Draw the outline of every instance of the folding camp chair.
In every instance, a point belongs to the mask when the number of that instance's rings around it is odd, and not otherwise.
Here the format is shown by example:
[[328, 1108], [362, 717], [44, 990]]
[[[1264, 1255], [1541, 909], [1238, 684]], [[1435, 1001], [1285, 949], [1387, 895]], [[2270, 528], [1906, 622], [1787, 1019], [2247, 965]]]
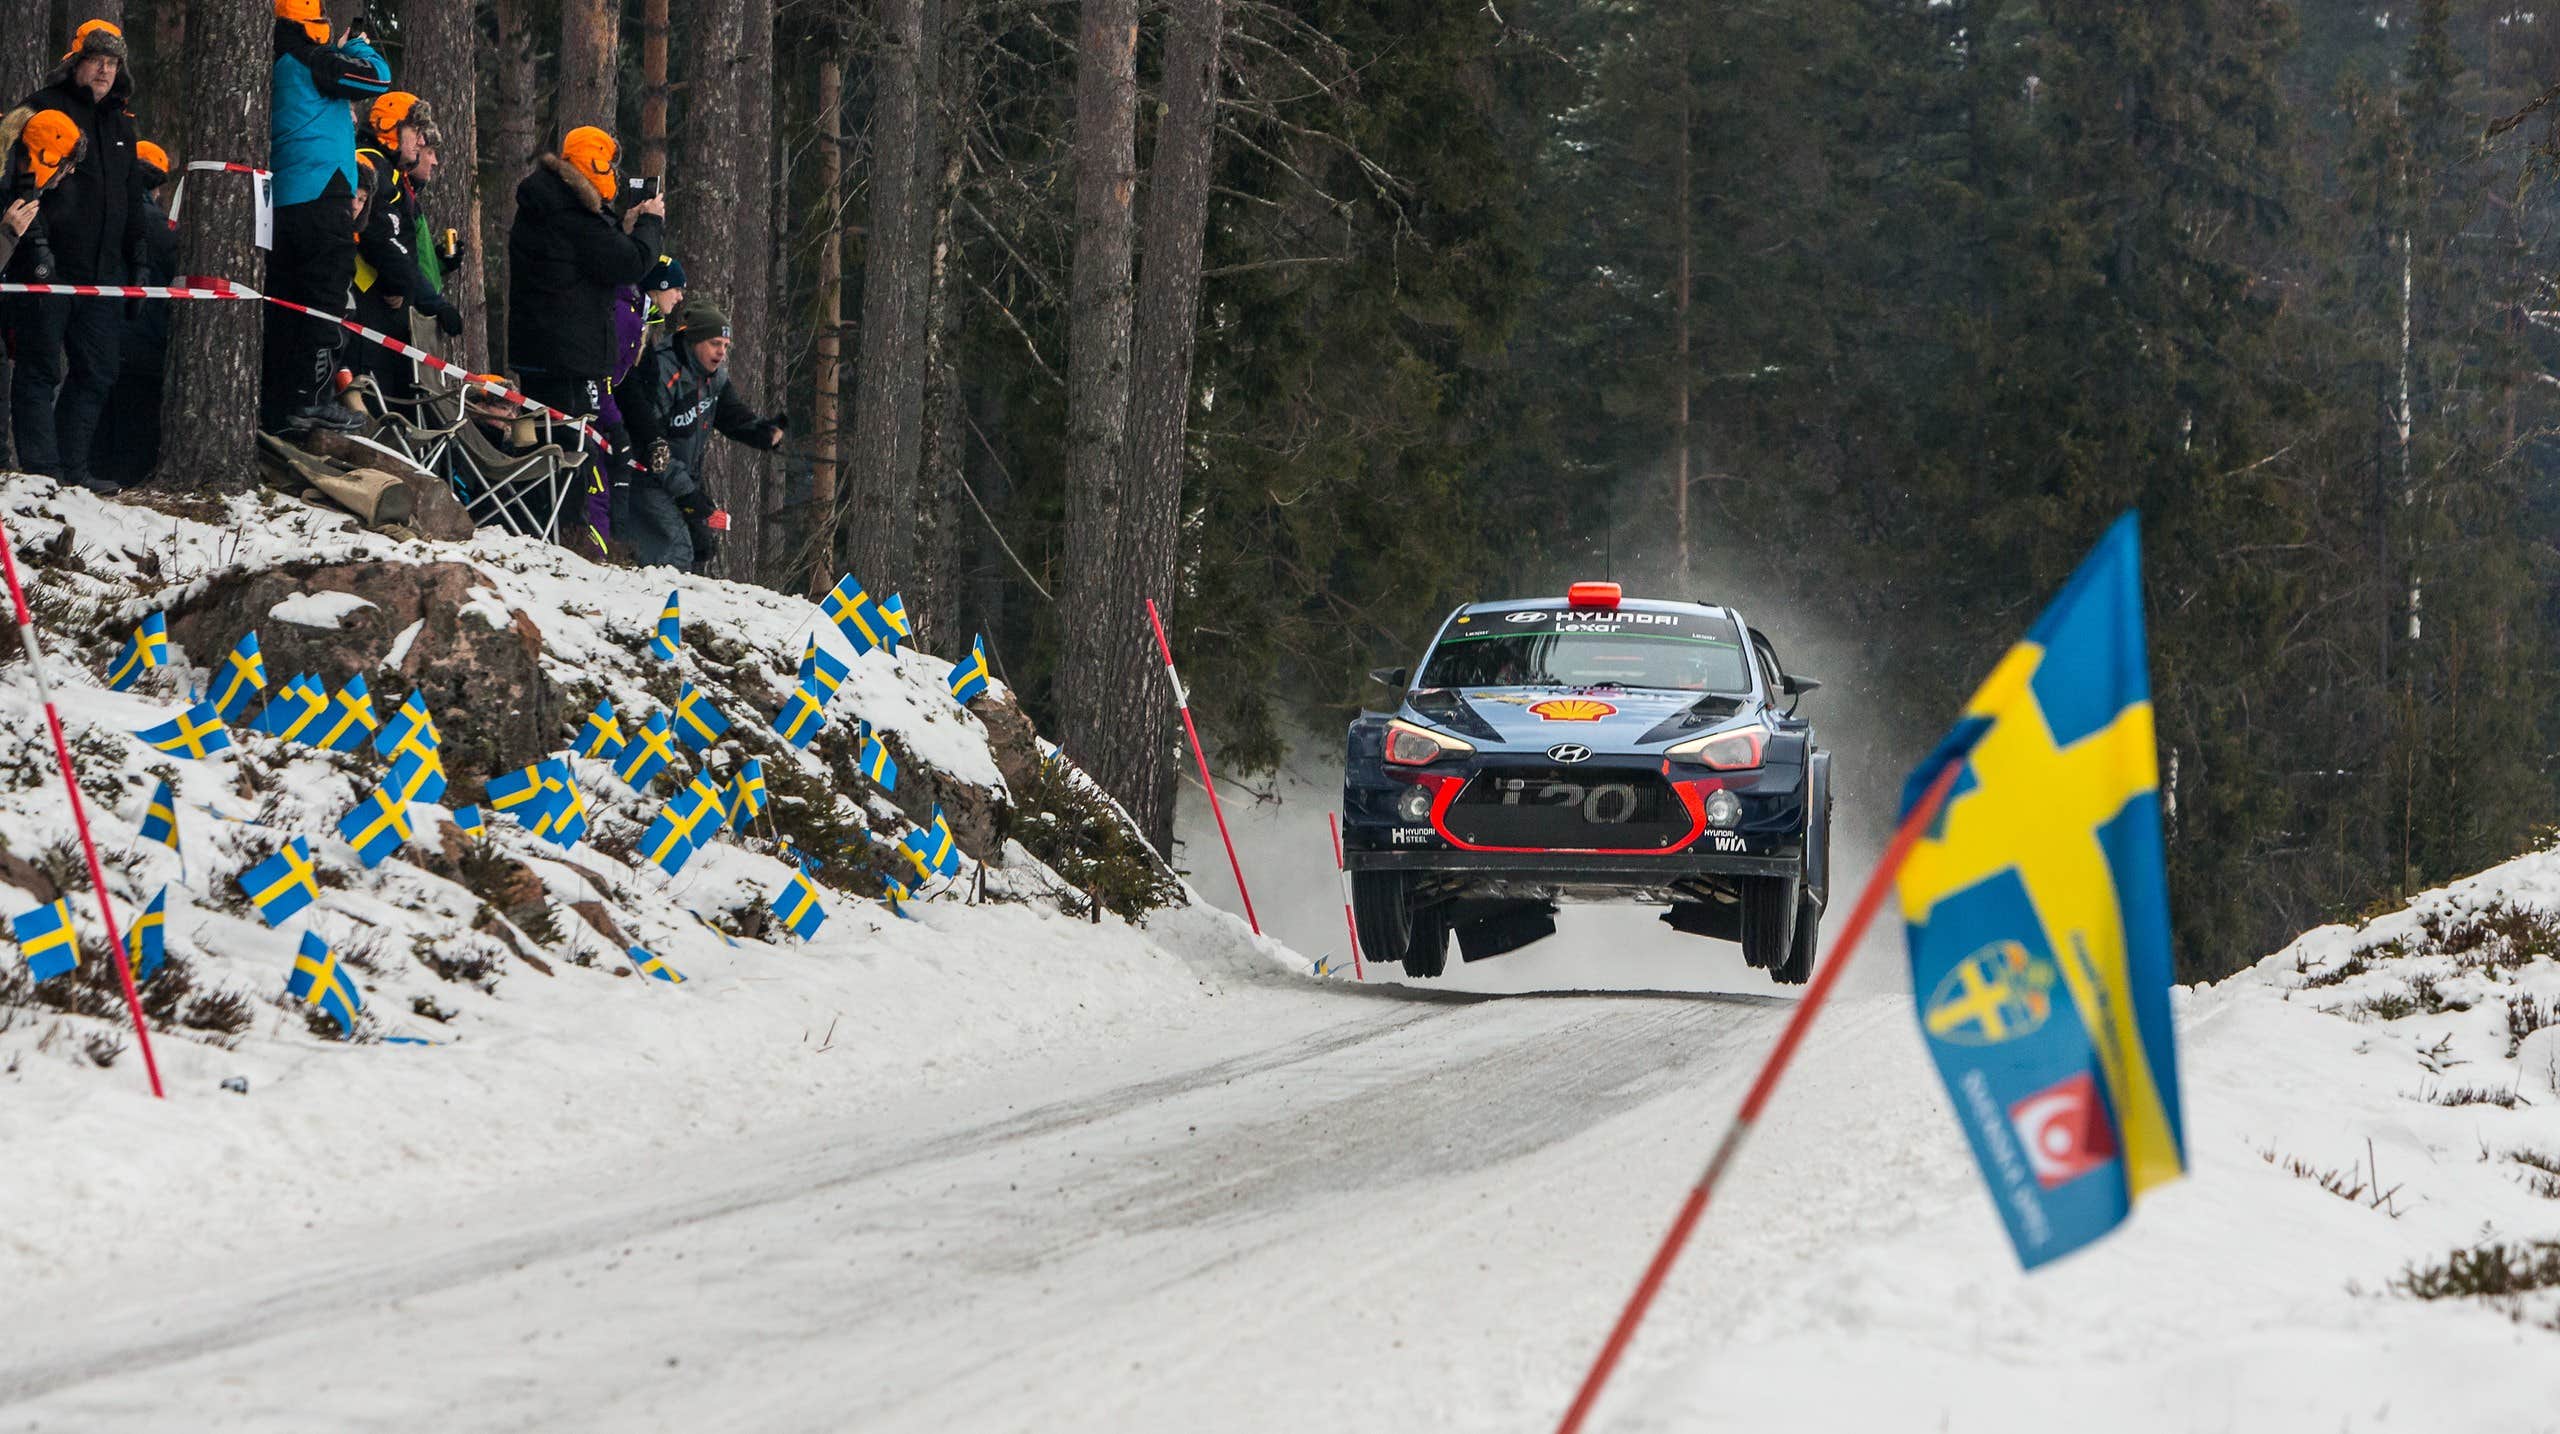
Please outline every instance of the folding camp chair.
[[465, 389], [460, 396], [462, 416], [440, 453], [442, 473], [477, 524], [499, 526], [518, 534], [556, 542], [570, 489], [583, 457], [565, 446], [576, 432], [538, 412], [528, 412], [482, 389]]
[[374, 378], [368, 375], [354, 379], [344, 396], [370, 420], [364, 434], [370, 445], [398, 456], [419, 469], [442, 477], [444, 450], [455, 441], [456, 430], [463, 424], [462, 403], [456, 386], [447, 382], [442, 393], [424, 393], [406, 411], [388, 402]]

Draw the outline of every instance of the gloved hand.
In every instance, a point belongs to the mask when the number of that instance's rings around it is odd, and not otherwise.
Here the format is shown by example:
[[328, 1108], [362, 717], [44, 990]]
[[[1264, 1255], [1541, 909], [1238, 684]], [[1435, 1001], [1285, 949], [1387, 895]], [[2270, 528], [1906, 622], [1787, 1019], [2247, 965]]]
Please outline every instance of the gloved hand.
[[655, 473], [666, 473], [672, 468], [673, 462], [669, 446], [664, 438], [651, 440], [642, 468]]
[[458, 308], [449, 301], [442, 301], [434, 316], [439, 331], [447, 337], [459, 337], [464, 331], [464, 320]]

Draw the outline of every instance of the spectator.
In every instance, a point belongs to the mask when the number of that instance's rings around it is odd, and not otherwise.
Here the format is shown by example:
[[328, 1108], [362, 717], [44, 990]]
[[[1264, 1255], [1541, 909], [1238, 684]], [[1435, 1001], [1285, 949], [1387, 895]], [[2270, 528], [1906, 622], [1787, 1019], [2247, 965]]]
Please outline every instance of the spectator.
[[[555, 409], [583, 418], [598, 417], [619, 356], [615, 316], [618, 292], [643, 280], [656, 264], [663, 237], [664, 199], [656, 195], [623, 206], [618, 221], [610, 207], [617, 194], [617, 143], [601, 129], [583, 125], [569, 132], [558, 155], [545, 155], [517, 188], [517, 214], [508, 236], [508, 351], [525, 394]], [[605, 483], [601, 469], [590, 462], [573, 487], [580, 514]]]
[[662, 254], [646, 278], [638, 285], [617, 289], [614, 317], [617, 354], [615, 370], [601, 404], [601, 422], [608, 440], [614, 445], [616, 459], [601, 466], [609, 470], [610, 494], [588, 494], [586, 516], [595, 549], [607, 550], [616, 532], [626, 529], [632, 449], [621, 405], [627, 380], [648, 348], [664, 342], [663, 322], [681, 302], [685, 280], [682, 265], [671, 256]]
[[706, 299], [692, 298], [677, 313], [673, 342], [649, 348], [626, 387], [632, 399], [624, 414], [639, 461], [628, 504], [630, 540], [639, 561], [703, 573], [719, 550], [714, 508], [700, 480], [711, 430], [762, 450], [779, 448], [787, 423], [783, 417], [761, 418], [729, 388], [725, 364], [733, 342], [728, 316]]
[[[405, 91], [394, 91], [376, 100], [369, 111], [369, 139], [355, 153], [364, 182], [358, 190], [370, 199], [359, 230], [355, 322], [405, 341], [423, 341], [411, 331], [411, 313], [434, 319], [442, 333], [451, 338], [463, 332], [462, 316], [429, 274], [431, 247], [425, 243], [415, 175], [423, 170], [432, 175], [434, 147], [442, 140], [427, 102]], [[417, 387], [416, 365], [409, 359], [369, 342], [358, 345], [357, 371], [373, 376], [387, 402], [406, 408], [414, 404]]]
[[[53, 81], [27, 98], [0, 126], [29, 124], [38, 111], [67, 116], [85, 140], [85, 158], [46, 193], [40, 206], [56, 283], [127, 284], [142, 247], [141, 175], [135, 161], [136, 130], [126, 102], [133, 88], [126, 42], [117, 26], [101, 18], [83, 22]], [[123, 302], [114, 298], [32, 295], [11, 297], [6, 328], [17, 365], [10, 395], [20, 466], [108, 494], [117, 486], [91, 471], [92, 448], [103, 408], [117, 372]]]
[[0, 277], [10, 282], [45, 283], [55, 282], [54, 263], [46, 237], [41, 200], [75, 171], [85, 149], [85, 139], [67, 114], [48, 110], [0, 121], [0, 145], [5, 145], [5, 179], [0, 179]]
[[[98, 445], [97, 472], [108, 480], [130, 488], [145, 481], [156, 465], [160, 443], [164, 369], [172, 301], [157, 299], [127, 300], [118, 375], [108, 406], [116, 421], [104, 426]], [[159, 199], [159, 192], [170, 178], [169, 159], [160, 145], [145, 141], [136, 145], [136, 158], [143, 177], [144, 246], [141, 266], [131, 278], [135, 284], [167, 287], [178, 273], [178, 235]]]
[[[334, 45], [320, 0], [274, 0], [270, 160], [274, 203], [273, 244], [265, 269], [268, 294], [343, 317], [356, 263], [355, 218], [359, 174], [355, 159], [355, 124], [350, 104], [366, 105], [390, 91], [390, 67], [364, 39], [352, 32]], [[319, 428], [350, 430], [362, 421], [334, 398], [331, 388], [342, 330], [335, 323], [271, 305], [266, 310], [259, 423], [266, 431], [284, 433]]]

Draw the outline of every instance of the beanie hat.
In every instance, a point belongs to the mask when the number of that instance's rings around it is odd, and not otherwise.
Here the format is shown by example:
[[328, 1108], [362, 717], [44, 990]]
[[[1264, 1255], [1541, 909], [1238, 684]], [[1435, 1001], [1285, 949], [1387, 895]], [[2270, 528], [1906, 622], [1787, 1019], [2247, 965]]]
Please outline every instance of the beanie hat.
[[62, 111], [49, 109], [37, 112], [28, 119], [21, 132], [20, 143], [27, 155], [29, 169], [41, 189], [49, 186], [64, 166], [80, 158], [85, 151], [85, 138], [76, 123]]
[[327, 44], [330, 37], [330, 28], [324, 16], [321, 0], [274, 0], [274, 15], [280, 20], [298, 23], [308, 37], [316, 43]]
[[121, 29], [115, 24], [102, 18], [94, 18], [83, 22], [75, 33], [73, 47], [62, 58], [66, 65], [84, 56], [101, 56], [118, 61], [120, 66], [130, 63], [130, 51]]
[[561, 157], [593, 185], [601, 197], [610, 200], [615, 192], [614, 165], [618, 152], [618, 144], [605, 130], [591, 126], [581, 126], [569, 131], [562, 143]]
[[170, 160], [162, 147], [150, 141], [139, 141], [135, 146], [135, 157], [143, 164], [157, 172], [157, 178], [146, 177], [147, 188], [166, 182], [170, 172]]
[[367, 115], [372, 136], [387, 150], [397, 150], [397, 129], [404, 124], [416, 126], [424, 143], [431, 146], [440, 144], [442, 137], [429, 102], [410, 92], [393, 91], [376, 98]]
[[729, 316], [716, 304], [707, 298], [689, 297], [676, 313], [676, 326], [679, 336], [690, 342], [715, 338], [731, 338], [732, 334]]
[[656, 264], [641, 284], [642, 293], [653, 293], [670, 289], [682, 289], [686, 287], [685, 272], [680, 262], [668, 255], [660, 255]]

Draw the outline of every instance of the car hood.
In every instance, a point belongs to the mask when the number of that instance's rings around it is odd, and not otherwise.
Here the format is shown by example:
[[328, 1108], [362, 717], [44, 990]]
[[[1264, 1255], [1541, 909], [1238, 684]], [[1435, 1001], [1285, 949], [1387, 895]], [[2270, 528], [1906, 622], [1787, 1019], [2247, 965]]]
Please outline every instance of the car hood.
[[[1500, 748], [1542, 750], [1557, 743], [1576, 742], [1599, 751], [1630, 750], [1713, 730], [1749, 708], [1749, 699], [1725, 698], [1732, 710], [1711, 703], [1705, 720], [1681, 732], [1655, 736], [1649, 745], [1646, 736], [1699, 701], [1701, 694], [1655, 690], [1587, 690], [1551, 687], [1469, 688], [1454, 694], [1497, 735]], [[1431, 703], [1415, 703], [1417, 713], [1441, 727], [1480, 741], [1479, 735], [1464, 732], [1464, 725], [1441, 719]]]

